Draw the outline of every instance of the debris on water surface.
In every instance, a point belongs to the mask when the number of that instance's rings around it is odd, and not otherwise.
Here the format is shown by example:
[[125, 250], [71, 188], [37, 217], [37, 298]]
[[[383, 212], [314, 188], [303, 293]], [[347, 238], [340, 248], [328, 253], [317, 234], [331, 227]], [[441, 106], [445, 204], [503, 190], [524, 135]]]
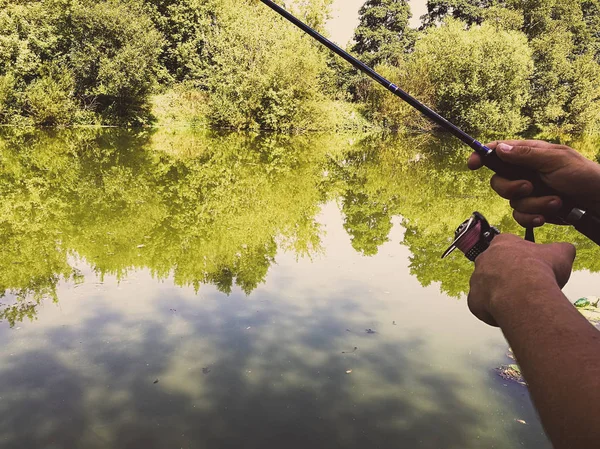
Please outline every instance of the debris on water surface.
[[141, 244], [136, 246], [138, 247], [136, 248], [140, 249], [145, 247], [145, 245], [143, 244]]
[[506, 365], [496, 369], [500, 377], [504, 379], [512, 381], [517, 383], [523, 386], [527, 385], [523, 377], [519, 366], [515, 364]]
[[202, 373], [205, 374], [205, 375], [210, 373], [211, 372], [211, 368], [209, 367], [203, 367], [202, 369]]
[[352, 351], [342, 351], [342, 354], [349, 354], [353, 353], [358, 350], [358, 347], [354, 347]]
[[574, 304], [576, 308], [582, 308], [590, 306], [590, 301], [586, 298], [585, 297], [577, 300]]
[[600, 298], [596, 297], [583, 297], [574, 302], [574, 306], [577, 308], [598, 308], [598, 306], [600, 302]]
[[159, 380], [157, 379], [152, 383], [155, 384], [159, 383]]
[[509, 348], [509, 349], [506, 355], [509, 358], [514, 361], [516, 361], [515, 355], [514, 354], [512, 348]]
[[521, 419], [516, 419], [515, 421], [518, 423], [525, 425], [527, 424], [526, 421], [525, 421]]
[[346, 374], [351, 374], [353, 370], [351, 369], [349, 370], [348, 371], [347, 369]]
[[246, 330], [250, 330], [251, 328], [251, 326], [248, 326], [246, 329]]
[[376, 331], [370, 328], [366, 329], [365, 328], [365, 332], [368, 334], [376, 334]]

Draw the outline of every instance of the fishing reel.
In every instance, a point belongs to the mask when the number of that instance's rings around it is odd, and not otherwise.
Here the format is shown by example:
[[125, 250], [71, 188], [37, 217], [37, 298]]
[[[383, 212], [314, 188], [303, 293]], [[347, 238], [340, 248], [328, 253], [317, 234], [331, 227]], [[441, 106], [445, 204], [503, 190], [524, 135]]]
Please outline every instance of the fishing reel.
[[493, 239], [500, 234], [499, 230], [491, 226], [483, 215], [478, 212], [474, 212], [472, 216], [461, 224], [455, 232], [455, 239], [451, 245], [442, 256], [442, 259], [446, 258], [458, 248], [472, 263], [481, 254], [488, 249]]

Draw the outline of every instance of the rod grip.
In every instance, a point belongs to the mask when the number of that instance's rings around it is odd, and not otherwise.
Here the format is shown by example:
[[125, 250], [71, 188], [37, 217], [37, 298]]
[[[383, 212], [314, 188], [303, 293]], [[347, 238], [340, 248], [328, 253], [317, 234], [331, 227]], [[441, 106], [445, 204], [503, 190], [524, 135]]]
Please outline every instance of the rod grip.
[[[562, 207], [554, 216], [546, 218], [551, 218], [568, 225], [567, 218], [574, 208], [580, 208], [572, 199], [558, 192], [543, 181], [539, 173], [528, 168], [511, 164], [501, 160], [493, 150], [486, 155], [482, 156], [484, 165], [497, 174], [502, 177], [510, 180], [526, 180], [532, 183], [533, 190], [530, 196], [536, 197], [557, 196], [561, 198], [562, 202]], [[600, 227], [596, 232], [600, 232]]]
[[558, 196], [564, 199], [564, 195], [561, 195], [555, 190], [543, 182], [539, 174], [535, 171], [525, 167], [519, 166], [502, 161], [493, 149], [490, 153], [482, 157], [484, 165], [497, 174], [502, 177], [511, 180], [525, 180], [530, 181], [533, 185], [534, 189], [531, 195], [536, 197], [551, 196]]
[[600, 218], [597, 217], [587, 212], [574, 226], [576, 230], [587, 237], [598, 245], [600, 245]]
[[572, 224], [578, 231], [600, 246], [600, 218], [588, 212], [575, 222], [568, 219], [574, 209], [582, 209], [577, 203], [567, 196], [559, 194], [556, 190], [545, 184], [538, 173], [530, 169], [514, 165], [501, 160], [498, 156], [495, 151], [490, 151], [487, 155], [481, 155], [484, 165], [497, 174], [509, 180], [529, 180], [533, 185], [534, 189], [531, 195], [536, 197], [551, 196], [559, 196], [564, 204], [554, 217], [547, 218], [557, 218], [565, 224]]

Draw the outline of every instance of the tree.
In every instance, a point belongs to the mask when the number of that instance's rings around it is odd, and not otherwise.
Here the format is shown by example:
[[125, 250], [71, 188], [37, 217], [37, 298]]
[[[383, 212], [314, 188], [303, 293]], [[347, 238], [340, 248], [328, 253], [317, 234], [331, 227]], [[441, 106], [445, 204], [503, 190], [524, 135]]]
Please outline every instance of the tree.
[[[588, 25], [595, 22], [588, 17], [587, 23], [583, 8], [584, 4], [579, 0], [528, 0], [520, 3], [525, 18], [524, 31], [528, 36], [534, 52], [535, 72], [532, 80], [532, 98], [528, 108], [528, 112], [536, 126], [541, 129], [559, 133], [569, 132], [580, 133], [597, 129], [600, 124], [600, 66], [594, 59], [596, 52], [593, 29]], [[590, 10], [594, 3], [585, 3]]]
[[327, 20], [331, 18], [331, 6], [334, 0], [292, 0], [292, 5], [299, 10], [299, 15], [309, 26], [324, 34]]
[[322, 75], [328, 70], [326, 54], [298, 29], [259, 3], [226, 0], [226, 5], [221, 11], [219, 21], [207, 32], [211, 45], [212, 61], [206, 83], [210, 101], [209, 119], [213, 126], [223, 128], [283, 131], [312, 129], [316, 126], [321, 127], [326, 120], [324, 108], [324, 97], [320, 81]]
[[[403, 67], [396, 69], [397, 74], [390, 76], [410, 88], [412, 93], [427, 101], [429, 105], [460, 127], [478, 134], [514, 134], [524, 130], [528, 122], [520, 111], [528, 102], [530, 85], [529, 81], [533, 68], [531, 52], [525, 35], [521, 32], [499, 30], [489, 24], [465, 30], [465, 24], [449, 18], [445, 25], [428, 29], [417, 42], [415, 49]], [[385, 91], [373, 84], [367, 105], [373, 117], [389, 126], [399, 128], [408, 123], [418, 123], [416, 113], [393, 98], [387, 98]]]
[[408, 2], [404, 0], [369, 0], [359, 9], [360, 22], [354, 34], [355, 44], [351, 50], [364, 58], [368, 64], [374, 66], [383, 62], [397, 64], [403, 55], [412, 48], [415, 38], [414, 30], [409, 28], [409, 21], [412, 16]]
[[[6, 123], [16, 116], [23, 116], [35, 125], [76, 124], [78, 120], [99, 121], [109, 124], [139, 124], [149, 120], [149, 97], [155, 83], [161, 39], [141, 4], [135, 0], [46, 0], [19, 2], [0, 0], [0, 118]], [[11, 118], [5, 116], [7, 97], [12, 104]]]
[[591, 48], [595, 55], [596, 61], [600, 64], [600, 0], [582, 0], [582, 9], [586, 26], [590, 30], [591, 38]]
[[449, 17], [462, 21], [469, 25], [477, 24], [481, 24], [485, 17], [485, 10], [493, 6], [504, 3], [506, 0], [427, 0], [427, 13], [421, 17], [423, 29], [440, 24]]

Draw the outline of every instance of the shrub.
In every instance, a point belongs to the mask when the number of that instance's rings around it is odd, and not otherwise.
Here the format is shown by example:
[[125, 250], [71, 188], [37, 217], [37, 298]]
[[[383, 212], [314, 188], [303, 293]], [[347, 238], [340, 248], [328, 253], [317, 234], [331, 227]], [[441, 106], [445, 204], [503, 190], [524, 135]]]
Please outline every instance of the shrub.
[[[466, 29], [465, 23], [449, 19], [445, 25], [427, 30], [417, 42], [414, 53], [409, 56], [405, 65], [398, 69], [394, 78], [399, 80], [399, 85], [412, 92], [454, 123], [468, 131], [481, 134], [511, 134], [525, 130], [528, 122], [521, 111], [529, 99], [529, 79], [533, 70], [532, 52], [523, 33], [516, 31], [502, 31], [489, 24]], [[376, 92], [371, 94], [371, 112], [375, 118], [399, 126], [405, 123], [412, 125], [415, 119], [406, 120], [406, 116], [413, 117], [407, 106], [393, 103], [401, 101], [391, 97], [387, 99]]]
[[26, 88], [25, 95], [25, 99], [26, 109], [34, 124], [44, 126], [67, 125], [72, 123], [75, 114], [77, 110], [77, 105], [73, 97], [75, 84], [73, 76], [68, 70], [55, 67], [51, 67], [44, 70], [45, 74], [40, 78], [35, 80]]

